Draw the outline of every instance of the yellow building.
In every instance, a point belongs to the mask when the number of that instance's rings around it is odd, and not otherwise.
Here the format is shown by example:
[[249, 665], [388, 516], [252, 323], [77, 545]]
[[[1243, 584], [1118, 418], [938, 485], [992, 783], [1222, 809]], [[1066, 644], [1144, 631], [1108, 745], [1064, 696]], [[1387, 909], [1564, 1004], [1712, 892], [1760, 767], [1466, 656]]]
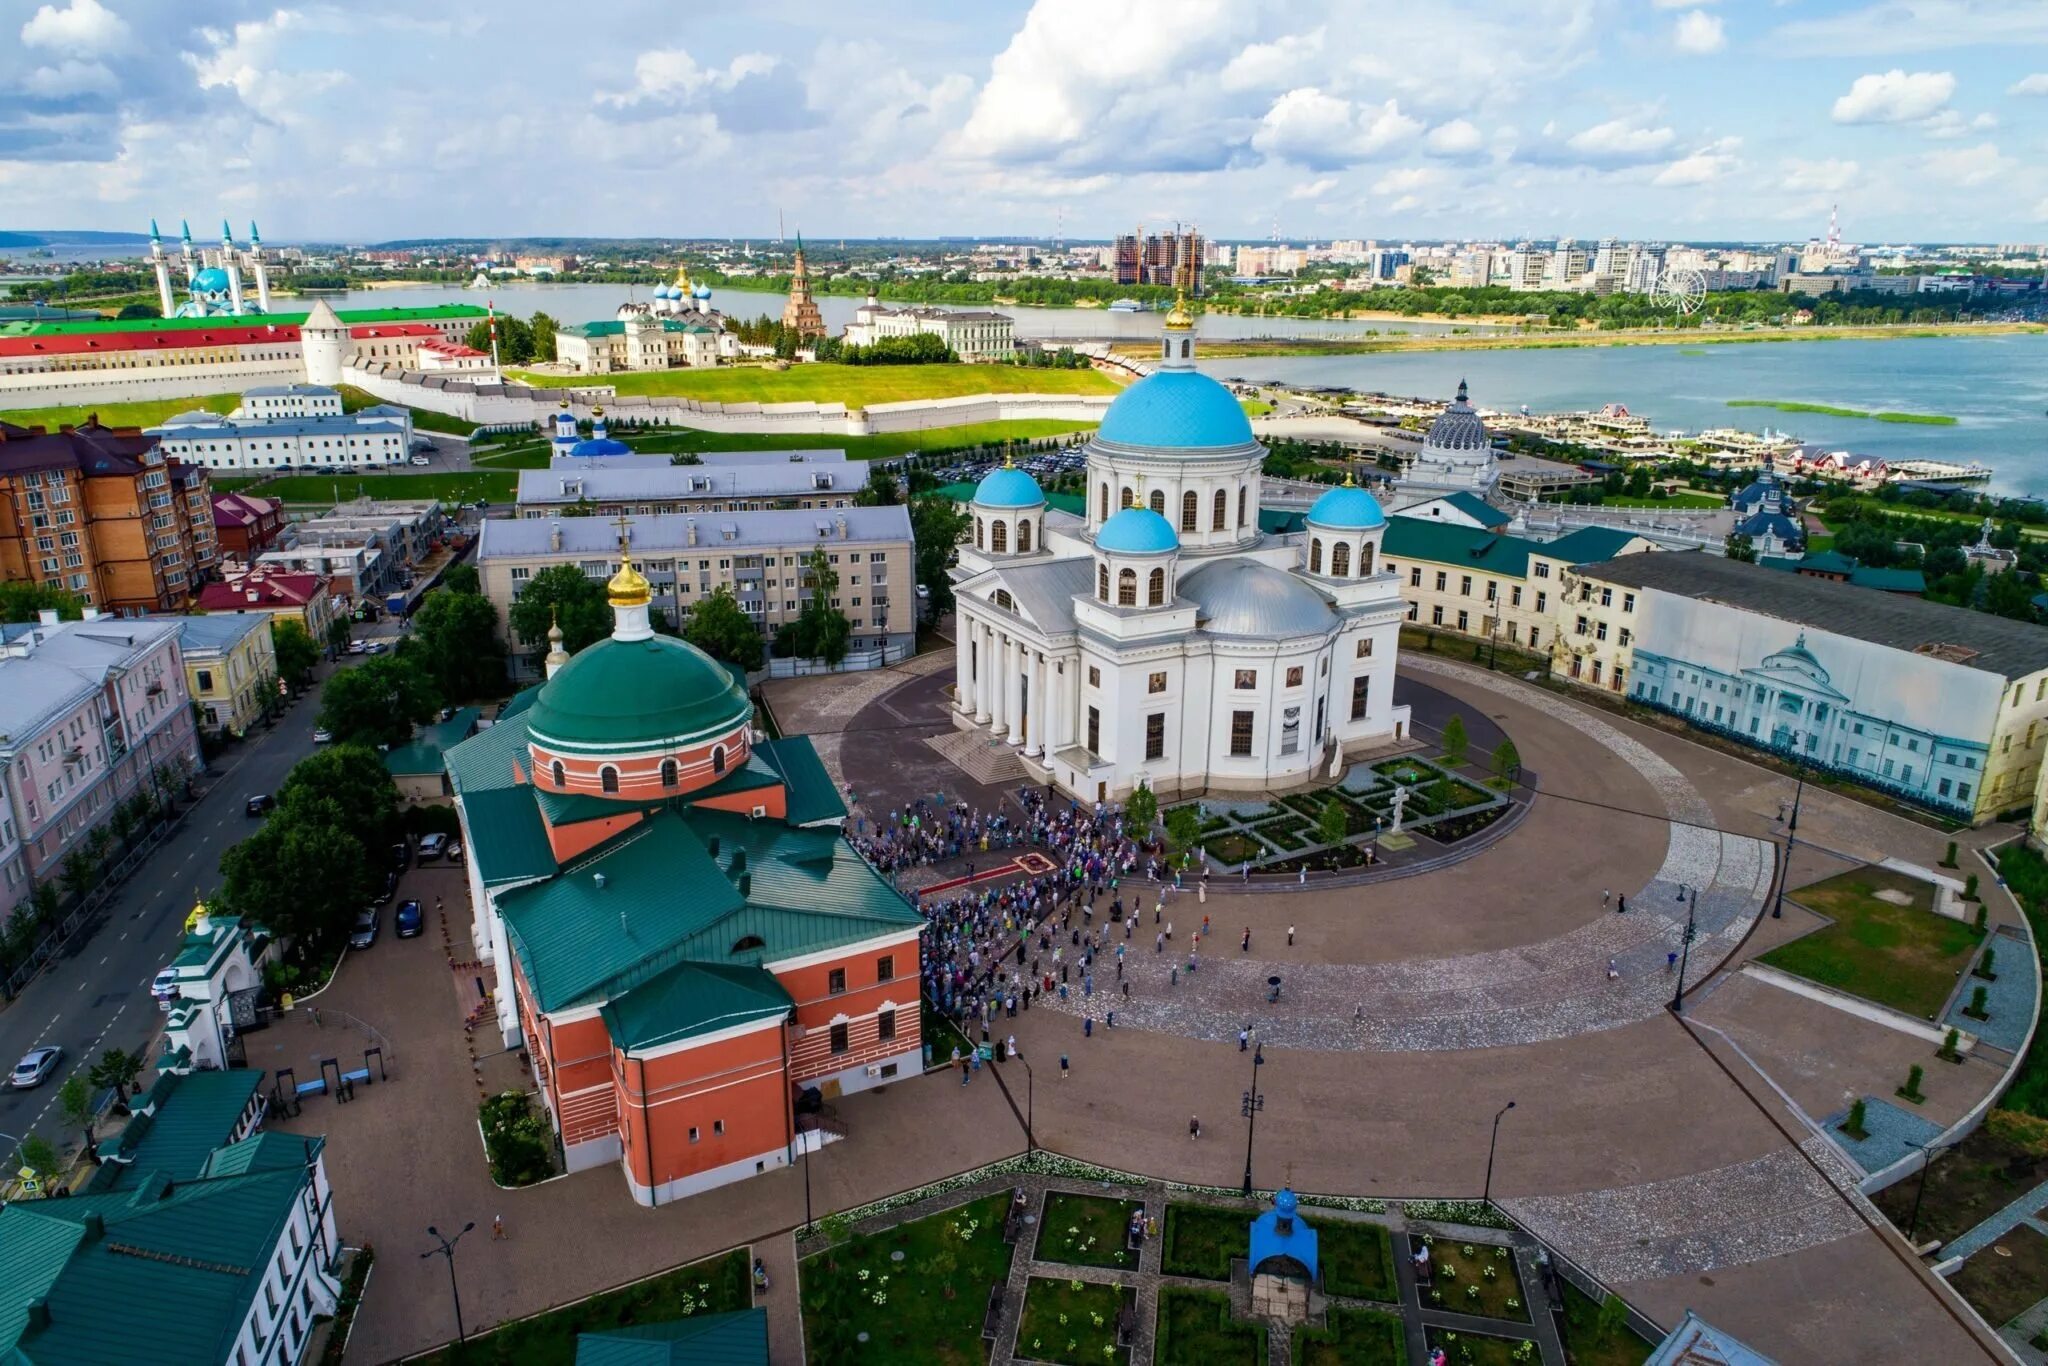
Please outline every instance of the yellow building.
[[246, 613], [157, 618], [177, 622], [180, 627], [180, 649], [192, 699], [198, 708], [201, 730], [217, 735], [243, 736], [255, 723], [276, 692], [277, 668], [268, 613]]
[[1404, 514], [1390, 517], [1383, 552], [1385, 569], [1398, 575], [1408, 607], [1406, 620], [1420, 627], [1456, 633], [1528, 651], [1549, 651], [1556, 642], [1561, 569], [1574, 563], [1608, 559], [1647, 547], [1649, 543], [1629, 533], [1601, 528], [1582, 529], [1551, 543], [1538, 542], [1488, 529]]

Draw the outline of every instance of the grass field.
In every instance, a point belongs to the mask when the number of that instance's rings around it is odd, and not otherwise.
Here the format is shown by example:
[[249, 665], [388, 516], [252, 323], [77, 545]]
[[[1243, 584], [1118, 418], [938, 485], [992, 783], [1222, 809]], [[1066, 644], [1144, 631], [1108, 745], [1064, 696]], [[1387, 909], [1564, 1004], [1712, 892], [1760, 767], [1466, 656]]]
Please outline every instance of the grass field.
[[[858, 1237], [803, 1259], [798, 1266], [808, 1358], [818, 1362], [965, 1363], [987, 1360], [980, 1332], [990, 1286], [1007, 1278], [1013, 1252], [1001, 1236], [1009, 1195], [1002, 1192], [951, 1210]], [[869, 1333], [869, 1344], [858, 1343], [860, 1332]], [[904, 1253], [901, 1262], [890, 1259], [893, 1252]]]
[[1198, 1290], [1175, 1285], [1163, 1285], [1159, 1291], [1154, 1359], [1162, 1366], [1264, 1366], [1268, 1359], [1267, 1330], [1264, 1320], [1239, 1320], [1232, 1318], [1230, 1297], [1225, 1291]]
[[[1052, 419], [1021, 419], [865, 436], [851, 436], [829, 433], [773, 434], [727, 433], [677, 428], [616, 431], [612, 434], [639, 452], [664, 453], [751, 450], [783, 450], [844, 449], [853, 460], [889, 459], [911, 454], [1029, 441], [1093, 429], [1096, 424]], [[549, 457], [548, 442], [523, 438], [498, 450], [480, 449], [473, 458], [480, 463], [507, 469], [546, 468]]]
[[1327, 1323], [1321, 1328], [1305, 1325], [1295, 1330], [1293, 1360], [1301, 1366], [1403, 1366], [1407, 1359], [1403, 1320], [1396, 1315], [1332, 1305], [1327, 1312]]
[[1311, 1218], [1307, 1222], [1317, 1231], [1325, 1286], [1329, 1294], [1393, 1303], [1399, 1300], [1393, 1267], [1390, 1236], [1385, 1227], [1351, 1220]]
[[621, 373], [601, 376], [551, 376], [530, 371], [508, 371], [508, 378], [545, 388], [607, 386], [622, 395], [678, 396], [709, 402], [842, 402], [853, 409], [890, 402], [1003, 393], [1114, 394], [1121, 386], [1093, 370], [1059, 370], [993, 365], [947, 364], [888, 366], [852, 366], [829, 364], [797, 364], [784, 371], [748, 366]]
[[1603, 1330], [1600, 1320], [1600, 1305], [1569, 1281], [1561, 1281], [1566, 1306], [1560, 1334], [1571, 1366], [1642, 1366], [1654, 1348], [1622, 1323]]
[[1249, 1216], [1242, 1210], [1176, 1202], [1167, 1207], [1161, 1265], [1163, 1273], [1222, 1281], [1229, 1280], [1231, 1257], [1249, 1255]]
[[1051, 1192], [1046, 1196], [1034, 1255], [1040, 1260], [1119, 1269], [1134, 1269], [1139, 1258], [1125, 1248], [1125, 1232], [1135, 1202], [1064, 1192]]
[[1728, 400], [1727, 406], [1738, 408], [1766, 408], [1789, 413], [1804, 413], [1847, 418], [1870, 419], [1884, 422], [1929, 425], [1957, 425], [1958, 419], [1950, 415], [1913, 413], [1894, 411], [1871, 411], [1796, 401], [1751, 399]]
[[1080, 1366], [1128, 1362], [1129, 1351], [1115, 1347], [1117, 1316], [1136, 1293], [1116, 1285], [1032, 1277], [1028, 1285], [1017, 1337], [1017, 1355], [1030, 1360]]
[[[473, 502], [481, 498], [493, 503], [511, 503], [516, 495], [517, 474], [514, 470], [486, 471], [389, 474], [365, 476], [291, 475], [268, 481], [254, 491], [261, 496], [280, 499], [289, 504], [329, 504], [365, 495], [382, 501], [435, 499], [445, 502]], [[217, 478], [210, 482], [218, 492], [249, 488], [254, 479]]]
[[[441, 413], [400, 404], [389, 405], [402, 407], [411, 413], [414, 426], [418, 429], [468, 437], [475, 429], [475, 423]], [[375, 395], [354, 386], [342, 385], [337, 388], [342, 398], [344, 411], [353, 412], [386, 402]]]
[[1661, 499], [1620, 495], [1612, 495], [1604, 497], [1600, 506], [1629, 508], [1668, 509], [1693, 509], [1708, 510], [1726, 507], [1726, 500], [1705, 494], [1686, 492], [1680, 492]]
[[41, 426], [54, 430], [63, 425], [78, 425], [95, 413], [103, 425], [111, 427], [147, 427], [157, 425], [177, 414], [200, 409], [225, 414], [240, 404], [240, 394], [222, 393], [153, 401], [104, 403], [21, 409], [0, 409], [0, 420], [23, 426]]
[[1760, 955], [1765, 964], [1892, 1007], [1922, 1020], [1937, 1017], [1981, 937], [1971, 924], [1932, 914], [1933, 890], [1931, 884], [1885, 869], [1867, 865], [1797, 890], [1792, 899], [1835, 923]]

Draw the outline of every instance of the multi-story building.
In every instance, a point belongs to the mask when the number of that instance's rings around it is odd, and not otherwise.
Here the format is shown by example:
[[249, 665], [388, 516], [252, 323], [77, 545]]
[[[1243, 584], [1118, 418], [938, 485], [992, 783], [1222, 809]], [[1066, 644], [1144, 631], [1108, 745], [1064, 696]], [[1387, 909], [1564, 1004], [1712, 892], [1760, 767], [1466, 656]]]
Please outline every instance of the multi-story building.
[[882, 305], [871, 294], [842, 334], [845, 345], [867, 346], [886, 338], [928, 334], [940, 337], [950, 349], [966, 362], [1008, 361], [1015, 353], [1014, 319], [995, 311], [957, 311], [921, 306], [894, 308]]
[[245, 613], [271, 619], [297, 620], [316, 642], [324, 643], [330, 625], [342, 611], [330, 592], [327, 579], [320, 574], [285, 572], [260, 567], [205, 586], [194, 606], [204, 613]]
[[345, 411], [339, 390], [329, 386], [300, 383], [260, 386], [243, 391], [241, 403], [233, 415], [254, 420], [272, 420], [284, 418], [339, 416]]
[[202, 726], [215, 734], [241, 737], [256, 723], [275, 690], [278, 669], [268, 618], [258, 614], [205, 614], [151, 619], [178, 625], [181, 651], [189, 692], [200, 713]]
[[[820, 547], [840, 579], [834, 603], [852, 623], [851, 650], [895, 657], [914, 648], [916, 614], [915, 549], [908, 509], [893, 507], [847, 507], [824, 514], [801, 511], [759, 511], [712, 515], [684, 513], [634, 515], [627, 524], [630, 549], [650, 582], [653, 606], [680, 627], [694, 606], [725, 587], [767, 638], [799, 615], [810, 592], [803, 585], [805, 561]], [[555, 564], [574, 564], [595, 579], [616, 573], [621, 553], [617, 523], [597, 518], [566, 518], [553, 520], [485, 520], [475, 558], [483, 591], [507, 621], [512, 603], [534, 575]], [[536, 655], [514, 655], [514, 666], [532, 674], [540, 662]]]
[[1592, 557], [1609, 558], [1648, 546], [1640, 537], [1603, 528], [1586, 528], [1549, 543], [1499, 533], [1496, 529], [1404, 514], [1390, 518], [1385, 543], [1385, 567], [1400, 578], [1409, 622], [1432, 629], [1458, 633], [1529, 651], [1548, 650], [1557, 634], [1554, 613], [1561, 567]]
[[850, 508], [867, 481], [866, 469], [775, 460], [748, 464], [647, 467], [639, 464], [621, 467], [606, 459], [591, 459], [585, 468], [520, 471], [517, 499], [520, 518], [552, 518], [589, 512], [608, 517], [622, 514], [644, 516], [687, 512], [700, 514], [788, 509], [819, 510]]
[[1559, 618], [1610, 632], [1605, 651], [1588, 651], [1582, 681], [1592, 686], [1591, 663], [1605, 664], [1604, 688], [1622, 671], [1626, 697], [1714, 733], [1976, 824], [2033, 803], [2048, 734], [2048, 630], [2027, 623], [1818, 577], [1789, 574], [1700, 552], [1632, 555], [1571, 567]]
[[37, 623], [9, 625], [0, 634], [0, 787], [4, 787], [13, 854], [0, 876], [0, 907], [10, 911], [39, 882], [55, 876], [84, 837], [141, 787], [182, 781], [200, 766], [200, 753], [179, 641], [178, 623], [105, 616], [90, 608], [87, 620], [60, 623], [49, 611]]
[[1134, 234], [1120, 235], [1115, 240], [1113, 251], [1114, 282], [1121, 285], [1149, 284], [1174, 288], [1192, 296], [1200, 295], [1205, 254], [1204, 239], [1195, 228], [1185, 225], [1177, 225], [1166, 233], [1147, 235], [1141, 225]]
[[231, 557], [245, 564], [276, 541], [284, 526], [281, 501], [241, 493], [219, 493], [211, 496], [217, 551], [224, 557]]
[[410, 411], [381, 403], [347, 414], [265, 417], [226, 416], [202, 410], [179, 413], [148, 433], [159, 438], [166, 456], [211, 470], [268, 472], [295, 469], [363, 469], [403, 464], [411, 454], [414, 436]]
[[205, 471], [167, 461], [155, 438], [90, 422], [55, 432], [0, 423], [0, 578], [44, 584], [70, 591], [103, 610], [169, 611], [183, 606], [218, 559]]

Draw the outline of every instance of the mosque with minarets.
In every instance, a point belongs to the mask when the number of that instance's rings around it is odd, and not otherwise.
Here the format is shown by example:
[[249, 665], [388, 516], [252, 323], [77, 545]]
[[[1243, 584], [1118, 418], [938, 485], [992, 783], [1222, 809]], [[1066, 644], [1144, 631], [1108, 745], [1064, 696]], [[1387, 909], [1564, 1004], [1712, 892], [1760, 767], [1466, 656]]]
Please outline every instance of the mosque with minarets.
[[[150, 259], [162, 315], [166, 318], [231, 317], [270, 313], [271, 301], [268, 272], [259, 231], [252, 221], [248, 245], [238, 245], [226, 220], [222, 222], [222, 236], [219, 248], [196, 250], [189, 223], [181, 222], [180, 264], [188, 297], [181, 303], [174, 300], [171, 258], [166, 254], [155, 219], [150, 220]], [[245, 268], [253, 278], [253, 299], [245, 289], [243, 275]]]
[[1232, 392], [1195, 368], [1194, 321], [1180, 303], [1167, 315], [1156, 369], [1115, 398], [1086, 448], [1086, 509], [1079, 515], [1052, 509], [1035, 478], [1006, 464], [981, 480], [969, 506], [973, 526], [959, 549], [954, 721], [1015, 749], [1030, 776], [1084, 800], [1119, 799], [1143, 783], [1163, 798], [1213, 791], [1281, 790], [1339, 770], [1350, 757], [1406, 737], [1409, 709], [1394, 703], [1398, 632], [1408, 606], [1381, 553], [1387, 515], [1369, 491], [1348, 483], [1320, 495], [1297, 533], [1260, 531], [1261, 446]]

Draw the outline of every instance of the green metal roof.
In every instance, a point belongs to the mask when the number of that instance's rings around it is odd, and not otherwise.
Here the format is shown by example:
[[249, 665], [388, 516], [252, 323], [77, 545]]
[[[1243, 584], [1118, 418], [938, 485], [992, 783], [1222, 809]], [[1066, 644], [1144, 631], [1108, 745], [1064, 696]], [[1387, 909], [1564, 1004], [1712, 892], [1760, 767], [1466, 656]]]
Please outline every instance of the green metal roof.
[[137, 1173], [162, 1172], [180, 1180], [199, 1176], [216, 1148], [229, 1143], [265, 1076], [258, 1068], [164, 1074], [138, 1104], [154, 1104], [154, 1113], [132, 1117], [113, 1148], [103, 1153], [104, 1164], [95, 1175], [94, 1187], [100, 1190], [103, 1177], [107, 1185], [128, 1184]]
[[[559, 330], [586, 337], [615, 336], [623, 334], [625, 325], [622, 319], [597, 321], [565, 327]], [[672, 319], [660, 319], [662, 330], [666, 332], [708, 334], [717, 330], [699, 323], [688, 323]]]
[[696, 1316], [667, 1322], [626, 1326], [578, 1334], [576, 1366], [765, 1366], [769, 1359], [766, 1308], [755, 1307], [727, 1313]]
[[394, 776], [438, 776], [446, 770], [446, 753], [474, 733], [481, 711], [474, 706], [457, 709], [448, 720], [423, 727], [413, 741], [387, 752], [384, 757], [385, 767]]
[[757, 966], [683, 962], [607, 1004], [600, 1012], [613, 1043], [625, 1048], [653, 1048], [685, 1038], [786, 1015], [795, 1002], [771, 973]]
[[519, 691], [500, 708], [497, 719], [500, 723], [517, 717], [529, 709], [537, 698], [542, 685], [535, 684]]
[[1486, 528], [1497, 529], [1504, 526], [1512, 519], [1506, 513], [1486, 502], [1478, 496], [1469, 492], [1460, 491], [1446, 495], [1441, 500], [1473, 518]]
[[764, 742], [754, 748], [754, 756], [772, 765], [785, 785], [788, 825], [803, 826], [828, 821], [843, 821], [848, 813], [839, 791], [824, 767], [809, 735]]
[[525, 717], [508, 720], [501, 718], [496, 724], [481, 731], [447, 750], [444, 756], [447, 770], [457, 791], [466, 797], [480, 791], [514, 786], [523, 782], [528, 763], [528, 733]]
[[[234, 317], [111, 319], [29, 321], [0, 325], [0, 336], [46, 336], [217, 329], [223, 326], [299, 325], [308, 317], [307, 311], [253, 314]], [[337, 310], [337, 315], [344, 324], [359, 325], [457, 320], [485, 321], [486, 310], [471, 304], [446, 304], [425, 307]]]
[[1455, 568], [1460, 567], [1508, 577], [1522, 577], [1526, 572], [1527, 560], [1534, 543], [1485, 530], [1396, 515], [1388, 520], [1382, 554], [1389, 559], [1424, 561]]
[[1267, 534], [1289, 534], [1303, 530], [1306, 525], [1306, 512], [1262, 507], [1258, 513], [1258, 527], [1261, 532]]
[[522, 718], [531, 735], [558, 746], [599, 753], [692, 738], [707, 738], [752, 719], [753, 706], [745, 688], [726, 668], [699, 649], [679, 639], [657, 635], [641, 641], [602, 640], [577, 653], [543, 686], [539, 697]]
[[1593, 559], [1610, 559], [1623, 553], [1628, 545], [1639, 538], [1637, 533], [1607, 527], [1586, 527], [1572, 532], [1551, 542], [1532, 545], [1532, 552], [1570, 564], [1583, 563]]
[[558, 869], [535, 798], [534, 789], [520, 785], [464, 793], [462, 799], [470, 840], [469, 854], [484, 886], [497, 886], [552, 876]]
[[243, 1140], [217, 1149], [209, 1156], [201, 1175], [209, 1178], [239, 1175], [254, 1171], [295, 1170], [303, 1171], [324, 1150], [325, 1138], [274, 1131], [261, 1131]]

